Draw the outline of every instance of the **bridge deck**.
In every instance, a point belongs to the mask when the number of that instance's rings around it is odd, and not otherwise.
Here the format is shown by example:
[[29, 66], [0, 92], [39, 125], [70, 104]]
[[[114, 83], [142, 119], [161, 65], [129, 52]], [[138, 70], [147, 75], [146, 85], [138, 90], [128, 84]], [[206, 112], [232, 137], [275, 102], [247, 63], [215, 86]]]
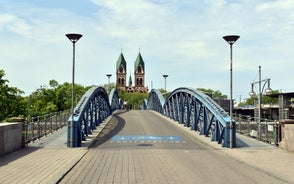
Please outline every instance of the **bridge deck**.
[[[40, 143], [38, 147], [30, 147], [0, 158], [0, 183], [55, 183], [61, 179], [60, 183], [196, 183], [210, 183], [214, 182], [223, 183], [258, 183], [262, 181], [265, 183], [283, 183], [283, 181], [290, 183], [294, 183], [294, 180], [291, 174], [294, 168], [294, 155], [283, 151], [273, 147], [265, 146], [262, 144], [253, 144], [254, 141], [241, 136], [243, 146], [251, 144], [251, 147], [247, 147], [231, 149], [221, 148], [219, 145], [211, 143], [207, 138], [197, 136], [197, 133], [190, 133], [184, 128], [167, 119], [160, 116], [153, 112], [147, 111], [126, 111], [128, 112], [113, 115], [113, 117], [98, 136], [98, 140], [90, 149], [78, 148], [72, 149], [61, 147], [62, 144], [50, 144], [47, 147]], [[125, 140], [121, 140], [112, 139], [114, 135], [121, 136], [133, 136], [132, 139]], [[181, 141], [174, 141], [170, 139], [159, 139], [173, 136], [181, 137]]]

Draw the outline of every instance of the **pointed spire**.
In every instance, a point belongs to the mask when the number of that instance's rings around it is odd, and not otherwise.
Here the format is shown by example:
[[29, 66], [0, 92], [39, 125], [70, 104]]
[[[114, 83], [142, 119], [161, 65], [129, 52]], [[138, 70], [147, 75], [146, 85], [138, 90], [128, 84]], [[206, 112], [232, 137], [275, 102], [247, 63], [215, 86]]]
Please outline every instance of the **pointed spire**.
[[126, 61], [124, 57], [122, 52], [121, 52], [116, 64], [116, 71], [118, 71], [121, 65], [123, 65], [125, 72], [127, 70], [126, 65], [127, 67]]
[[139, 49], [139, 53], [136, 59], [135, 64], [135, 70], [136, 72], [138, 67], [140, 64], [143, 70], [144, 71], [145, 71], [144, 64], [144, 62], [141, 55], [140, 51]]
[[129, 86], [132, 86], [132, 79], [131, 74], [130, 72], [129, 81]]

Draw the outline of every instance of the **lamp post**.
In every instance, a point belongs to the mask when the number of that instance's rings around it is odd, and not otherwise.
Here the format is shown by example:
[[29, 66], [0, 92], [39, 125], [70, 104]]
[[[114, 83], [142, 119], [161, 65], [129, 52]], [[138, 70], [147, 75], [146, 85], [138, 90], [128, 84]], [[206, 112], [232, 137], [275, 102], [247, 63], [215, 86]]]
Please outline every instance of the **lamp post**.
[[238, 40], [240, 36], [236, 35], [227, 35], [222, 38], [230, 44], [230, 118], [231, 116], [230, 121], [230, 148], [233, 148], [233, 125], [232, 118], [233, 112], [232, 114], [233, 108], [232, 100], [233, 93], [232, 86], [233, 88], [232, 83], [232, 45]]
[[[260, 140], [261, 138], [261, 108], [262, 98], [262, 94], [264, 90], [265, 85], [268, 84], [267, 89], [265, 89], [265, 93], [268, 94], [269, 94], [273, 91], [272, 90], [270, 87], [270, 78], [268, 78], [261, 80], [261, 66], [259, 66], [259, 81], [258, 81], [251, 83], [251, 92], [248, 94], [252, 97], [256, 97], [257, 96], [258, 98], [258, 102], [257, 106], [258, 116], [257, 120], [258, 126], [258, 135]], [[259, 84], [258, 95], [258, 97], [255, 92], [254, 91], [254, 86], [255, 84]], [[261, 87], [263, 82], [264, 82], [263, 87]], [[256, 113], [256, 107], [255, 109], [255, 115]]]
[[71, 104], [72, 108], [71, 120], [70, 139], [71, 137], [70, 144], [70, 146], [68, 142], [68, 146], [73, 147], [74, 147], [74, 136], [73, 138], [74, 130], [73, 126], [74, 124], [74, 86], [75, 70], [75, 44], [82, 36], [81, 34], [69, 33], [71, 34], [66, 34], [66, 36], [73, 44], [73, 57], [72, 74], [72, 100]]
[[169, 75], [165, 74], [163, 76], [165, 80], [165, 86], [164, 87], [166, 93], [166, 79], [168, 76]]
[[112, 74], [106, 74], [106, 75], [108, 78], [108, 93], [110, 93], [110, 76], [111, 78]]

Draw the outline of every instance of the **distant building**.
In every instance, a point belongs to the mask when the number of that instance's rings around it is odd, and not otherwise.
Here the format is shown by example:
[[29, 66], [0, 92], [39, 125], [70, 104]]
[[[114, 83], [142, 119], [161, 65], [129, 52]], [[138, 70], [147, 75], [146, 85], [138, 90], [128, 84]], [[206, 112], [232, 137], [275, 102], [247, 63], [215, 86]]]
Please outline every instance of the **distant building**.
[[[294, 105], [293, 101], [294, 97], [294, 92], [288, 92], [284, 93], [280, 92], [282, 93], [277, 93], [269, 95], [266, 95], [272, 98], [278, 98], [278, 104], [264, 104], [262, 103], [260, 108], [261, 112], [261, 119], [279, 120], [286, 119], [294, 119]], [[255, 105], [251, 106], [249, 106], [234, 108], [234, 113], [240, 114], [243, 115], [247, 115], [250, 117], [258, 118], [258, 112], [259, 108]]]
[[117, 61], [116, 66], [116, 85], [119, 89], [130, 92], [139, 92], [144, 93], [148, 92], [148, 88], [146, 87], [145, 86], [145, 65], [142, 57], [140, 51], [135, 61], [134, 68], [134, 84], [132, 80], [131, 74], [130, 73], [128, 84], [127, 81], [127, 63], [124, 57], [122, 51]]

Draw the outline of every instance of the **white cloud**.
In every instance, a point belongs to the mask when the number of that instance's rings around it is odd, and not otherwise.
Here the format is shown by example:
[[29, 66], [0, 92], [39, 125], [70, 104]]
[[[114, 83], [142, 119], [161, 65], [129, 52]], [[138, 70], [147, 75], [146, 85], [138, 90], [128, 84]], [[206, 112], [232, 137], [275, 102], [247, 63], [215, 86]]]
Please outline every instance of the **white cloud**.
[[4, 14], [0, 14], [0, 30], [7, 30], [13, 32], [22, 36], [27, 36], [29, 33], [31, 29], [31, 26], [23, 19], [11, 14], [6, 14], [6, 13]]

